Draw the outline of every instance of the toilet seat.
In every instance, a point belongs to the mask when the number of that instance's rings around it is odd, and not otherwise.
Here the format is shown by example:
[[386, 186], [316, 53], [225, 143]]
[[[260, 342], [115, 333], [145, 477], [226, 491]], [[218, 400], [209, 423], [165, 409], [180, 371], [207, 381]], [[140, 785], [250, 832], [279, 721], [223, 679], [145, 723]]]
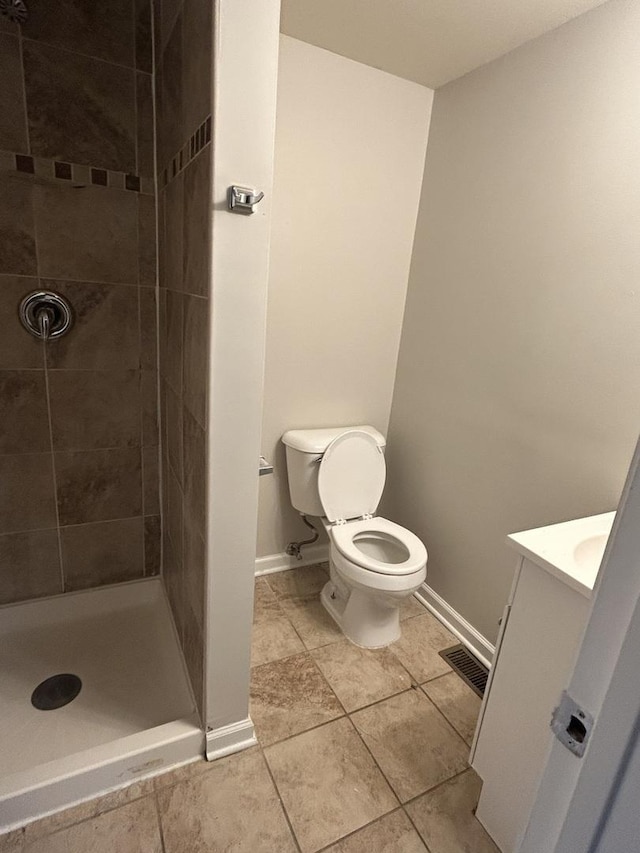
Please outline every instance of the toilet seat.
[[[372, 518], [352, 521], [343, 524], [333, 525], [330, 529], [330, 534], [333, 544], [344, 558], [358, 567], [377, 574], [401, 576], [413, 574], [422, 570], [427, 562], [427, 552], [423, 543], [415, 534], [403, 527], [382, 517], [377, 516]], [[385, 550], [393, 557], [391, 562], [384, 558]]]

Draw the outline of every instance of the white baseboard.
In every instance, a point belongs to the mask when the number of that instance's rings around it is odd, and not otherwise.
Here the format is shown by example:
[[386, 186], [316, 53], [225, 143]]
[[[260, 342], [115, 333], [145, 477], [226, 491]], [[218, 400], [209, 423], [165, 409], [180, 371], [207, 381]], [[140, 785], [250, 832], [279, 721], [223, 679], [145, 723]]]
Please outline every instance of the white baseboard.
[[452, 607], [430, 587], [425, 582], [417, 592], [416, 596], [425, 606], [431, 612], [480, 660], [490, 668], [495, 651], [495, 647]]
[[325, 542], [307, 546], [303, 548], [301, 561], [282, 552], [257, 558], [255, 564], [255, 575], [258, 576], [279, 572], [327, 561], [329, 558], [329, 543]]
[[206, 735], [206, 758], [210, 761], [241, 751], [257, 744], [257, 740], [251, 718], [247, 716], [244, 720], [213, 730], [207, 730]]

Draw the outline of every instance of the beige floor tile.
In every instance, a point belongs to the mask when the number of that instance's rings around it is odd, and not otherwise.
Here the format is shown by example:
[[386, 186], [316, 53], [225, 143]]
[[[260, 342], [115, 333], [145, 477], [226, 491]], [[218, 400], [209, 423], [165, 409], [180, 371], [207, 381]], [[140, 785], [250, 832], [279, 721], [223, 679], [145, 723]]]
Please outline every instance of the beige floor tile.
[[305, 647], [289, 620], [276, 601], [268, 601], [266, 595], [255, 601], [252, 635], [252, 650], [251, 661], [253, 667], [289, 656], [304, 651]]
[[472, 742], [481, 705], [481, 700], [473, 690], [467, 686], [459, 676], [453, 672], [423, 684], [423, 690], [442, 712], [469, 746]]
[[213, 762], [210, 771], [157, 793], [166, 853], [277, 853], [295, 853], [296, 848], [262, 754], [257, 748]]
[[264, 611], [269, 609], [276, 601], [276, 597], [264, 577], [256, 578], [255, 584], [254, 599], [254, 619], [260, 617]]
[[19, 853], [22, 849], [22, 843], [24, 839], [24, 834], [23, 829], [17, 829], [0, 835], [0, 853]]
[[344, 718], [267, 748], [265, 754], [301, 849], [303, 853], [312, 853], [369, 823], [397, 806], [397, 800], [348, 719]]
[[107, 853], [162, 853], [162, 845], [154, 797], [146, 797], [81, 823], [76, 824], [53, 834], [24, 845], [24, 853]]
[[196, 777], [208, 772], [215, 766], [215, 762], [209, 762], [203, 757], [179, 766], [165, 773], [153, 777], [154, 787], [156, 791], [169, 787], [178, 783], [188, 781]]
[[343, 708], [309, 654], [304, 653], [254, 668], [251, 675], [251, 714], [260, 743], [265, 746], [334, 719], [344, 714]]
[[345, 640], [314, 650], [311, 654], [345, 708], [349, 712], [383, 699], [407, 689], [411, 686], [411, 680], [407, 672], [394, 655], [387, 649], [365, 650]]
[[434, 706], [419, 689], [410, 690], [355, 713], [351, 718], [400, 800], [405, 802], [465, 769], [469, 753], [467, 746]]
[[133, 783], [129, 786], [56, 813], [31, 823], [25, 827], [25, 839], [30, 842], [82, 821], [92, 818], [138, 799], [154, 791], [154, 784], [152, 779]]
[[428, 853], [418, 834], [407, 816], [401, 809], [386, 816], [331, 846], [325, 853]]
[[279, 600], [304, 597], [318, 596], [329, 577], [328, 564], [322, 563], [317, 565], [306, 566], [265, 576], [269, 586]]
[[418, 615], [422, 615], [427, 612], [425, 607], [412, 595], [401, 601], [400, 610], [400, 617], [401, 621]]
[[282, 608], [302, 640], [307, 649], [313, 649], [325, 645], [336, 642], [344, 637], [341, 631], [325, 609], [318, 597], [314, 598], [291, 598], [280, 602]]
[[436, 618], [426, 611], [424, 614], [405, 620], [401, 625], [402, 634], [399, 640], [389, 647], [419, 684], [440, 675], [451, 672], [451, 667], [439, 656], [438, 651], [456, 644], [457, 640]]
[[449, 781], [407, 805], [407, 810], [431, 853], [499, 853], [498, 849], [473, 814], [473, 810], [477, 805], [482, 783], [473, 771], [469, 771]]

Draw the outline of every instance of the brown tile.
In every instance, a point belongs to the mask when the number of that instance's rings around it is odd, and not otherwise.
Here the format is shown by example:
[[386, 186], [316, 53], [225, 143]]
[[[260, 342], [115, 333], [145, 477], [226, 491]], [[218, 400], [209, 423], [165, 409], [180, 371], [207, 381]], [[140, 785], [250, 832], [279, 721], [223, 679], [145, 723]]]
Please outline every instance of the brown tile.
[[[182, 570], [183, 560], [183, 495], [179, 484], [174, 475], [173, 471], [170, 468], [166, 473], [165, 479], [167, 495], [167, 508], [164, 523], [170, 540], [173, 546], [175, 556], [179, 566]], [[181, 570], [181, 587], [185, 586], [182, 583], [183, 575]]]
[[28, 824], [25, 829], [25, 841], [30, 842], [51, 834], [74, 824], [87, 820], [131, 802], [153, 792], [154, 788], [152, 779], [132, 783], [126, 787], [58, 812]]
[[79, 823], [33, 842], [27, 848], [29, 853], [85, 853], [88, 849], [95, 853], [162, 853], [162, 844], [154, 799], [150, 797], [145, 797], [89, 820]]
[[397, 800], [348, 719], [343, 718], [266, 748], [265, 754], [297, 839], [303, 853], [311, 853], [374, 820], [397, 806]]
[[37, 185], [34, 190], [34, 205], [38, 245], [39, 268], [43, 277], [118, 283], [138, 284], [137, 233], [137, 194], [106, 188], [87, 186], [77, 188], [61, 183]]
[[204, 702], [204, 638], [201, 624], [191, 609], [188, 603], [186, 603], [182, 642], [185, 661], [193, 693], [198, 710], [202, 713]]
[[166, 312], [160, 327], [161, 335], [161, 373], [176, 393], [180, 395], [182, 391], [183, 309], [183, 295], [167, 289], [165, 293]]
[[57, 530], [37, 530], [30, 532], [0, 535], [0, 604], [57, 594], [62, 592]]
[[55, 6], [43, 0], [35, 0], [29, 6], [29, 19], [23, 34], [32, 39], [72, 51], [79, 51], [87, 55], [123, 65], [133, 66], [133, 25], [130, 0], [110, 0], [108, 6], [98, 6], [89, 0], [63, 0]]
[[182, 71], [183, 77], [184, 125], [186, 134], [191, 134], [212, 111], [212, 4], [206, 0], [184, 0], [182, 15], [183, 27], [183, 60]]
[[314, 649], [329, 644], [335, 643], [344, 638], [343, 633], [325, 609], [318, 597], [313, 598], [283, 599], [279, 602], [283, 610], [300, 636], [307, 649]]
[[498, 849], [474, 815], [481, 789], [481, 782], [473, 771], [469, 771], [449, 781], [406, 806], [408, 813], [429, 849], [435, 853], [499, 853]]
[[169, 462], [179, 483], [183, 483], [183, 408], [180, 400], [170, 386], [166, 385], [165, 398], [165, 407], [166, 449]]
[[123, 448], [119, 449], [68, 452], [55, 453], [55, 460], [60, 524], [64, 526], [140, 516], [142, 511], [141, 488], [141, 456], [139, 448]]
[[168, 522], [164, 521], [163, 528], [162, 575], [178, 636], [182, 639], [185, 619], [184, 587], [181, 566], [176, 557], [175, 549], [167, 531]]
[[203, 429], [206, 425], [208, 368], [209, 314], [209, 300], [188, 295], [184, 297], [183, 368], [183, 402]]
[[157, 372], [150, 370], [142, 370], [141, 375], [142, 430], [142, 438], [144, 446], [157, 446], [159, 442], [158, 415], [158, 385]]
[[23, 40], [23, 52], [31, 153], [38, 156], [132, 173], [135, 172], [135, 71], [28, 40]]
[[254, 619], [259, 618], [276, 603], [276, 597], [268, 585], [265, 577], [259, 577], [255, 579], [254, 588]]
[[312, 659], [307, 652], [253, 668], [251, 674], [251, 714], [261, 746], [266, 746], [335, 719], [345, 714], [343, 708]]
[[[211, 217], [212, 201], [211, 172], [211, 148], [209, 147], [198, 155], [189, 165], [184, 173], [184, 226], [183, 249], [183, 290], [192, 294], [202, 296], [208, 296], [210, 292]], [[189, 2], [201, 2], [201, 0], [189, 0]]]
[[3, 274], [35, 275], [37, 271], [33, 205], [33, 186], [31, 177], [8, 173], [0, 173], [0, 254]]
[[75, 318], [72, 333], [55, 341], [46, 349], [49, 368], [94, 370], [117, 369], [137, 369], [139, 365], [138, 293], [135, 287], [83, 282], [66, 282], [58, 280], [42, 280], [42, 286], [66, 296], [72, 305]]
[[151, 3], [150, 0], [135, 0], [135, 59], [137, 68], [150, 74], [153, 72]]
[[352, 715], [352, 720], [400, 800], [405, 802], [465, 769], [470, 752], [459, 736], [420, 690], [407, 691], [356, 713]]
[[[24, 837], [24, 832], [23, 828], [0, 834], [0, 853], [20, 853], [23, 849], [22, 845]], [[2, 24], [0, 22], [0, 29], [2, 28]]]
[[346, 640], [314, 649], [312, 656], [348, 713], [408, 689], [411, 685], [411, 678], [395, 657], [388, 649], [363, 649]]
[[[178, 151], [185, 137], [183, 112], [184, 106], [182, 75], [182, 21], [179, 12], [168, 38], [159, 64], [160, 70], [159, 78], [156, 83], [156, 91], [159, 95], [159, 130], [159, 148], [161, 155], [160, 159], [163, 164]], [[163, 5], [163, 28], [165, 14]]]
[[159, 574], [161, 569], [161, 521], [160, 516], [148, 516], [144, 518], [144, 572], [145, 576], [154, 576]]
[[43, 454], [0, 455], [0, 482], [3, 486], [0, 490], [0, 533], [8, 533], [56, 527], [56, 519], [52, 462], [51, 454]]
[[206, 558], [204, 537], [187, 515], [183, 519], [183, 546], [185, 599], [200, 626], [204, 627], [205, 581], [205, 562]]
[[144, 446], [143, 451], [144, 485], [143, 495], [144, 499], [144, 515], [150, 515], [159, 514], [160, 510], [159, 493], [159, 453], [160, 451], [158, 446]]
[[401, 637], [389, 647], [413, 677], [420, 683], [451, 671], [447, 663], [439, 656], [438, 652], [456, 643], [456, 638], [433, 616], [428, 612], [423, 615], [408, 619], [401, 623]]
[[17, 320], [17, 313], [19, 304], [23, 297], [39, 288], [38, 279], [4, 275], [0, 275], [0, 316], [13, 319], [5, 324], [5, 328], [0, 338], [0, 369], [15, 369], [44, 368], [44, 352], [42, 343], [27, 332]]
[[0, 426], [0, 454], [46, 452], [50, 450], [49, 428], [44, 371], [0, 370], [0, 409], [2, 413], [2, 420]]
[[1, 34], [0, 39], [0, 78], [2, 82], [0, 89], [0, 148], [11, 151], [27, 151], [26, 116], [24, 106], [22, 71], [18, 37], [10, 34]]
[[329, 578], [327, 563], [322, 563], [294, 569], [289, 571], [279, 572], [266, 576], [267, 583], [276, 596], [278, 600], [307, 597], [318, 596]]
[[169, 184], [165, 191], [164, 227], [165, 231], [164, 261], [165, 265], [165, 285], [169, 290], [178, 291], [183, 290], [184, 193], [184, 175], [182, 172]]
[[143, 527], [143, 518], [138, 518], [94, 523], [60, 528], [65, 591], [82, 589], [136, 579], [144, 576]]
[[155, 4], [161, 6], [161, 24], [159, 29], [160, 45], [162, 49], [165, 47], [171, 34], [176, 21], [177, 17], [182, 5], [182, 0], [161, 0], [161, 3]]
[[136, 76], [136, 102], [137, 162], [136, 174], [145, 177], [154, 177], [154, 140], [152, 79], [150, 74], [138, 72]]
[[106, 448], [139, 446], [141, 441], [140, 419], [141, 415], [140, 374], [138, 370], [116, 371], [64, 370], [51, 370], [49, 374], [49, 388], [53, 442], [54, 450], [88, 450]]
[[277, 794], [261, 753], [256, 749], [211, 762], [209, 770], [158, 793], [159, 808], [166, 853], [182, 853], [187, 850], [196, 853], [208, 851], [233, 851], [239, 853], [295, 853], [296, 847], [291, 835]]
[[184, 416], [183, 429], [184, 455], [184, 488], [185, 510], [193, 523], [203, 534], [206, 528], [206, 463], [206, 439], [205, 432], [185, 408], [183, 412]]
[[427, 695], [441, 711], [469, 746], [472, 742], [481, 705], [481, 700], [474, 691], [469, 688], [458, 675], [453, 672], [426, 683], [423, 688]]
[[251, 660], [252, 666], [256, 666], [283, 658], [304, 651], [305, 647], [288, 619], [276, 603], [271, 608], [268, 612], [264, 612], [254, 620], [252, 632], [252, 641]]
[[[155, 295], [156, 275], [156, 221], [155, 200], [154, 196], [139, 194], [138, 199], [138, 268], [139, 282], [144, 288], [144, 293], [148, 290]], [[155, 316], [155, 299], [154, 301], [154, 318], [152, 327], [147, 326], [147, 330], [151, 328], [156, 329], [157, 323]], [[158, 357], [154, 352], [154, 363]], [[147, 320], [148, 315], [142, 315]]]
[[327, 849], [325, 853], [428, 853], [418, 834], [405, 813], [401, 810], [397, 810], [349, 836]]
[[166, 248], [165, 225], [166, 190], [160, 188], [160, 182], [157, 187], [157, 262], [158, 284], [160, 289], [166, 288]]

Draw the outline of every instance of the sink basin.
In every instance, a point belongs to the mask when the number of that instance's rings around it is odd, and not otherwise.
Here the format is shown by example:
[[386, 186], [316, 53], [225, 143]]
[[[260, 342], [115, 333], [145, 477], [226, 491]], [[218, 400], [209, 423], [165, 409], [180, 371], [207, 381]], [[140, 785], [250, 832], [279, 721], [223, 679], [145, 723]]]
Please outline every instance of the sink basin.
[[573, 520], [513, 534], [508, 537], [508, 542], [526, 557], [547, 570], [584, 595], [589, 597], [594, 586], [615, 516], [615, 511]]

